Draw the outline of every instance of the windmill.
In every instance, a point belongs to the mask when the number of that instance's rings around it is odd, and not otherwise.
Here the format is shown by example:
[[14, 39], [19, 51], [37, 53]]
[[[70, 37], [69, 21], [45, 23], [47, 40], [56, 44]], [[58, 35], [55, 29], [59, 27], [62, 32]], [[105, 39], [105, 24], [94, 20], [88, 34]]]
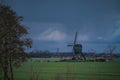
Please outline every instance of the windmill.
[[76, 43], [77, 39], [77, 32], [76, 32], [73, 44], [72, 45], [68, 45], [68, 46], [72, 46], [73, 48], [73, 58], [71, 59], [76, 60], [78, 60], [83, 59], [81, 60], [86, 60], [86, 59], [83, 53], [82, 52], [82, 46], [83, 45], [79, 44]]

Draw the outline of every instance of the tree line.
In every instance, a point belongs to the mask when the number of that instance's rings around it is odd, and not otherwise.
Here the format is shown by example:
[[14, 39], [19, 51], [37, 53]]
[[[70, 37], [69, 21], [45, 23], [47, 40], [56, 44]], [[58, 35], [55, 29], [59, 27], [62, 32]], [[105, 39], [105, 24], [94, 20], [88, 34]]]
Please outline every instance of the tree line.
[[[28, 55], [29, 57], [34, 58], [46, 58], [57, 57], [61, 58], [59, 57], [73, 57], [73, 53], [71, 52], [58, 52], [60, 53], [56, 52], [52, 52], [46, 51], [37, 50], [35, 51], [29, 52]], [[91, 58], [100, 57], [98, 56], [106, 57], [110, 57], [111, 59], [111, 53], [108, 52], [108, 53], [103, 52], [103, 53], [89, 52], [83, 52], [84, 55], [88, 58], [88, 57]], [[120, 56], [120, 54], [118, 53], [113, 53], [112, 56], [114, 58], [119, 58]]]

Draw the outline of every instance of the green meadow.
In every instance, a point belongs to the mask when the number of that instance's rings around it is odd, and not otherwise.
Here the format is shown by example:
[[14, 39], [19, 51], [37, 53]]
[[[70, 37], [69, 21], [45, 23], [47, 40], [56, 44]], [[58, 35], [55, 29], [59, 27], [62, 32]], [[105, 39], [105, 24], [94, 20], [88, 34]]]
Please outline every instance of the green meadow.
[[[120, 61], [104, 62], [45, 62], [34, 61], [30, 62], [26, 62], [21, 65], [21, 67], [17, 68], [14, 69], [14, 75], [15, 80], [120, 80]], [[1, 78], [2, 76], [2, 75], [0, 76]]]

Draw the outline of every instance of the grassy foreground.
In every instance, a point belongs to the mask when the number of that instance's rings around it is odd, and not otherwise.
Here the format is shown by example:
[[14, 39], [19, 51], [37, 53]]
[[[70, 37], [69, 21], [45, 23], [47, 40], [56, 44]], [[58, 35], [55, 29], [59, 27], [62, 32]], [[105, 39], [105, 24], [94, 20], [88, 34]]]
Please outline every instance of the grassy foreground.
[[113, 62], [27, 62], [23, 63], [21, 67], [14, 69], [15, 80], [120, 80], [120, 61], [117, 61]]

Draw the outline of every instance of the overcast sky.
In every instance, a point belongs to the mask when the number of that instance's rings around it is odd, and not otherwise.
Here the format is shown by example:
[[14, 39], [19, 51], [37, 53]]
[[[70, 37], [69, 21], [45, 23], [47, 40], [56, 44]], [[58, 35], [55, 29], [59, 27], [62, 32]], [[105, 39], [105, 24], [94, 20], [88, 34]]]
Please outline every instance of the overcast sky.
[[106, 46], [112, 44], [117, 45], [117, 52], [120, 52], [120, 4], [120, 0], [12, 0], [8, 2], [17, 13], [17, 15], [23, 16], [24, 18], [23, 24], [29, 27], [30, 36], [33, 40], [33, 48], [30, 50], [48, 50], [52, 52], [56, 52], [56, 48], [59, 48], [61, 52], [68, 52], [72, 51], [72, 47], [67, 47], [68, 44], [72, 44], [74, 39], [75, 34], [76, 30], [78, 32], [78, 36], [77, 43], [81, 43], [83, 46], [83, 52], [87, 52], [93, 49], [97, 52], [102, 52], [106, 51]]

